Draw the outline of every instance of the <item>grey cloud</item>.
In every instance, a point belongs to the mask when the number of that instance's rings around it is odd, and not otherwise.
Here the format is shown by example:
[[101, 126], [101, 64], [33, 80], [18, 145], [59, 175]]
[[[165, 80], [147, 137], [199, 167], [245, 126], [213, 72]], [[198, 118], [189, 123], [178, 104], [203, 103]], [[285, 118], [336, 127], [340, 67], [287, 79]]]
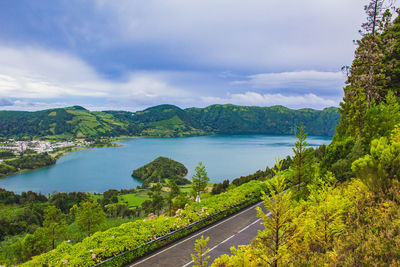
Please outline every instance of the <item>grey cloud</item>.
[[359, 38], [358, 30], [365, 17], [363, 10], [364, 0], [303, 0], [305, 1], [289, 0], [284, 3], [277, 1], [254, 0], [248, 1], [230, 0], [178, 1], [161, 1], [157, 0], [139, 1], [121, 0], [117, 1], [97, 1], [97, 12], [109, 17], [114, 26], [113, 34], [118, 35], [114, 38], [108, 38], [110, 45], [116, 45], [115, 40], [135, 44], [159, 47], [174, 58], [202, 66], [233, 69], [277, 71], [307, 69], [321, 69], [338, 70], [340, 66], [351, 62], [354, 49], [351, 40]]
[[13, 106], [14, 104], [15, 103], [10, 100], [5, 98], [0, 98], [0, 106]]
[[295, 72], [267, 73], [256, 74], [247, 76], [245, 79], [237, 80], [232, 82], [233, 86], [241, 88], [245, 87], [258, 90], [259, 91], [267, 91], [270, 93], [281, 93], [283, 92], [295, 94], [311, 93], [321, 95], [337, 96], [342, 95], [342, 90], [346, 78], [343, 73], [339, 72], [304, 71], [299, 71]]

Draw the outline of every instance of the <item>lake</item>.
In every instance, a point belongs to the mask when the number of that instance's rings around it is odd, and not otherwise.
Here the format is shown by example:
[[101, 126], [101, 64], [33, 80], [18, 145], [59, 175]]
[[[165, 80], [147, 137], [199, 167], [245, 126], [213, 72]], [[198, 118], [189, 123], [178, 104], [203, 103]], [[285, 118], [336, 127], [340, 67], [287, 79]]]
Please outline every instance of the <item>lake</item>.
[[[72, 152], [60, 158], [54, 166], [23, 173], [0, 179], [0, 187], [14, 192], [33, 191], [48, 194], [54, 191], [65, 192], [79, 191], [88, 192], [103, 192], [110, 189], [134, 188], [142, 183], [132, 178], [131, 174], [133, 170], [161, 156], [169, 157], [184, 164], [189, 170], [187, 178], [191, 178], [198, 163], [202, 161], [212, 182], [220, 182], [226, 179], [231, 179], [253, 173], [260, 169], [264, 170], [266, 166], [272, 167], [277, 157], [283, 158], [289, 155], [293, 155], [292, 149], [296, 140], [295, 136], [279, 135], [216, 135], [212, 136], [173, 138], [143, 138], [129, 139], [118, 142], [123, 147], [98, 148], [88, 149]], [[332, 137], [308, 136], [307, 141], [311, 147], [330, 143]]]

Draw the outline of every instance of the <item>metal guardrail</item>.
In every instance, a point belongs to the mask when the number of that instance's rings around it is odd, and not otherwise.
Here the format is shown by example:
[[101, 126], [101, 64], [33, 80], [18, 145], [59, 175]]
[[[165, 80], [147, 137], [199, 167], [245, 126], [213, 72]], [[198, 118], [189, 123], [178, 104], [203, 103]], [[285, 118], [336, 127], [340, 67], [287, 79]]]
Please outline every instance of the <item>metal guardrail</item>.
[[[182, 227], [168, 233], [168, 234], [158, 237], [132, 249], [120, 253], [92, 266], [93, 267], [101, 266], [106, 265], [115, 266], [120, 266], [127, 263], [131, 262], [136, 259], [163, 246], [176, 240], [180, 238], [188, 235], [196, 230], [200, 229], [218, 220], [214, 219], [222, 215], [221, 219], [231, 214], [235, 213], [236, 208], [243, 206], [238, 210], [236, 212], [240, 211], [246, 208], [252, 204], [244, 205], [254, 200], [261, 200], [261, 195], [259, 196], [255, 196], [247, 199], [222, 211], [218, 212], [194, 222], [184, 227]], [[127, 257], [126, 262], [115, 262], [115, 265], [112, 262], [124, 256], [128, 256], [130, 252], [132, 257]], [[169, 239], [170, 237], [171, 239], [165, 243], [161, 242]], [[157, 245], [153, 248], [149, 248], [153, 245]], [[206, 223], [203, 226], [202, 223]], [[143, 251], [139, 250], [143, 249]], [[124, 261], [123, 259], [120, 260]]]

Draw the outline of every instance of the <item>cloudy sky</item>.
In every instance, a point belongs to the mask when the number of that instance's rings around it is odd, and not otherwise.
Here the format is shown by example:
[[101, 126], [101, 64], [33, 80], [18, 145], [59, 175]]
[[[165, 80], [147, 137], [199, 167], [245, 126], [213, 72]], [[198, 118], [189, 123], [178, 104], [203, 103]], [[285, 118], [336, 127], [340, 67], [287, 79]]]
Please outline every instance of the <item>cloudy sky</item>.
[[341, 66], [351, 64], [355, 47], [351, 41], [359, 38], [358, 30], [365, 19], [363, 7], [368, 1], [364, 0], [195, 0], [26, 0], [0, 0], [0, 109], [35, 110], [59, 106], [81, 105], [91, 110], [139, 110], [154, 105], [168, 103], [183, 107], [203, 107], [208, 105], [229, 103], [243, 105], [269, 106], [279, 104], [294, 108], [322, 108], [330, 106], [337, 106], [343, 95], [342, 90], [345, 78], [340, 70]]

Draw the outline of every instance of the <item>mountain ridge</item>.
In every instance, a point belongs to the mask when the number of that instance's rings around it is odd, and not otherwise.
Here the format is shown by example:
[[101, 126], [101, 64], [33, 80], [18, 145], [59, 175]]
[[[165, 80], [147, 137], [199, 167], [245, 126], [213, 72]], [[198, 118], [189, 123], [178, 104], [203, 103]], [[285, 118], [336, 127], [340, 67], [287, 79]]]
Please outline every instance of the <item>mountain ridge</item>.
[[322, 110], [306, 109], [295, 110], [280, 106], [263, 107], [255, 106], [241, 106], [230, 104], [217, 104], [202, 108], [195, 107], [182, 109], [174, 105], [165, 104], [155, 106], [136, 112], [112, 110], [102, 111], [90, 111], [80, 106], [75, 106], [49, 109], [32, 112], [28, 111], [0, 111], [0, 137], [11, 138], [22, 138], [35, 137], [68, 139], [73, 138], [94, 138], [99, 137], [136, 136], [171, 137], [206, 135], [222, 133], [231, 134], [293, 134], [293, 129], [300, 124], [305, 124], [308, 134], [332, 136], [340, 116], [338, 108], [329, 107]]

